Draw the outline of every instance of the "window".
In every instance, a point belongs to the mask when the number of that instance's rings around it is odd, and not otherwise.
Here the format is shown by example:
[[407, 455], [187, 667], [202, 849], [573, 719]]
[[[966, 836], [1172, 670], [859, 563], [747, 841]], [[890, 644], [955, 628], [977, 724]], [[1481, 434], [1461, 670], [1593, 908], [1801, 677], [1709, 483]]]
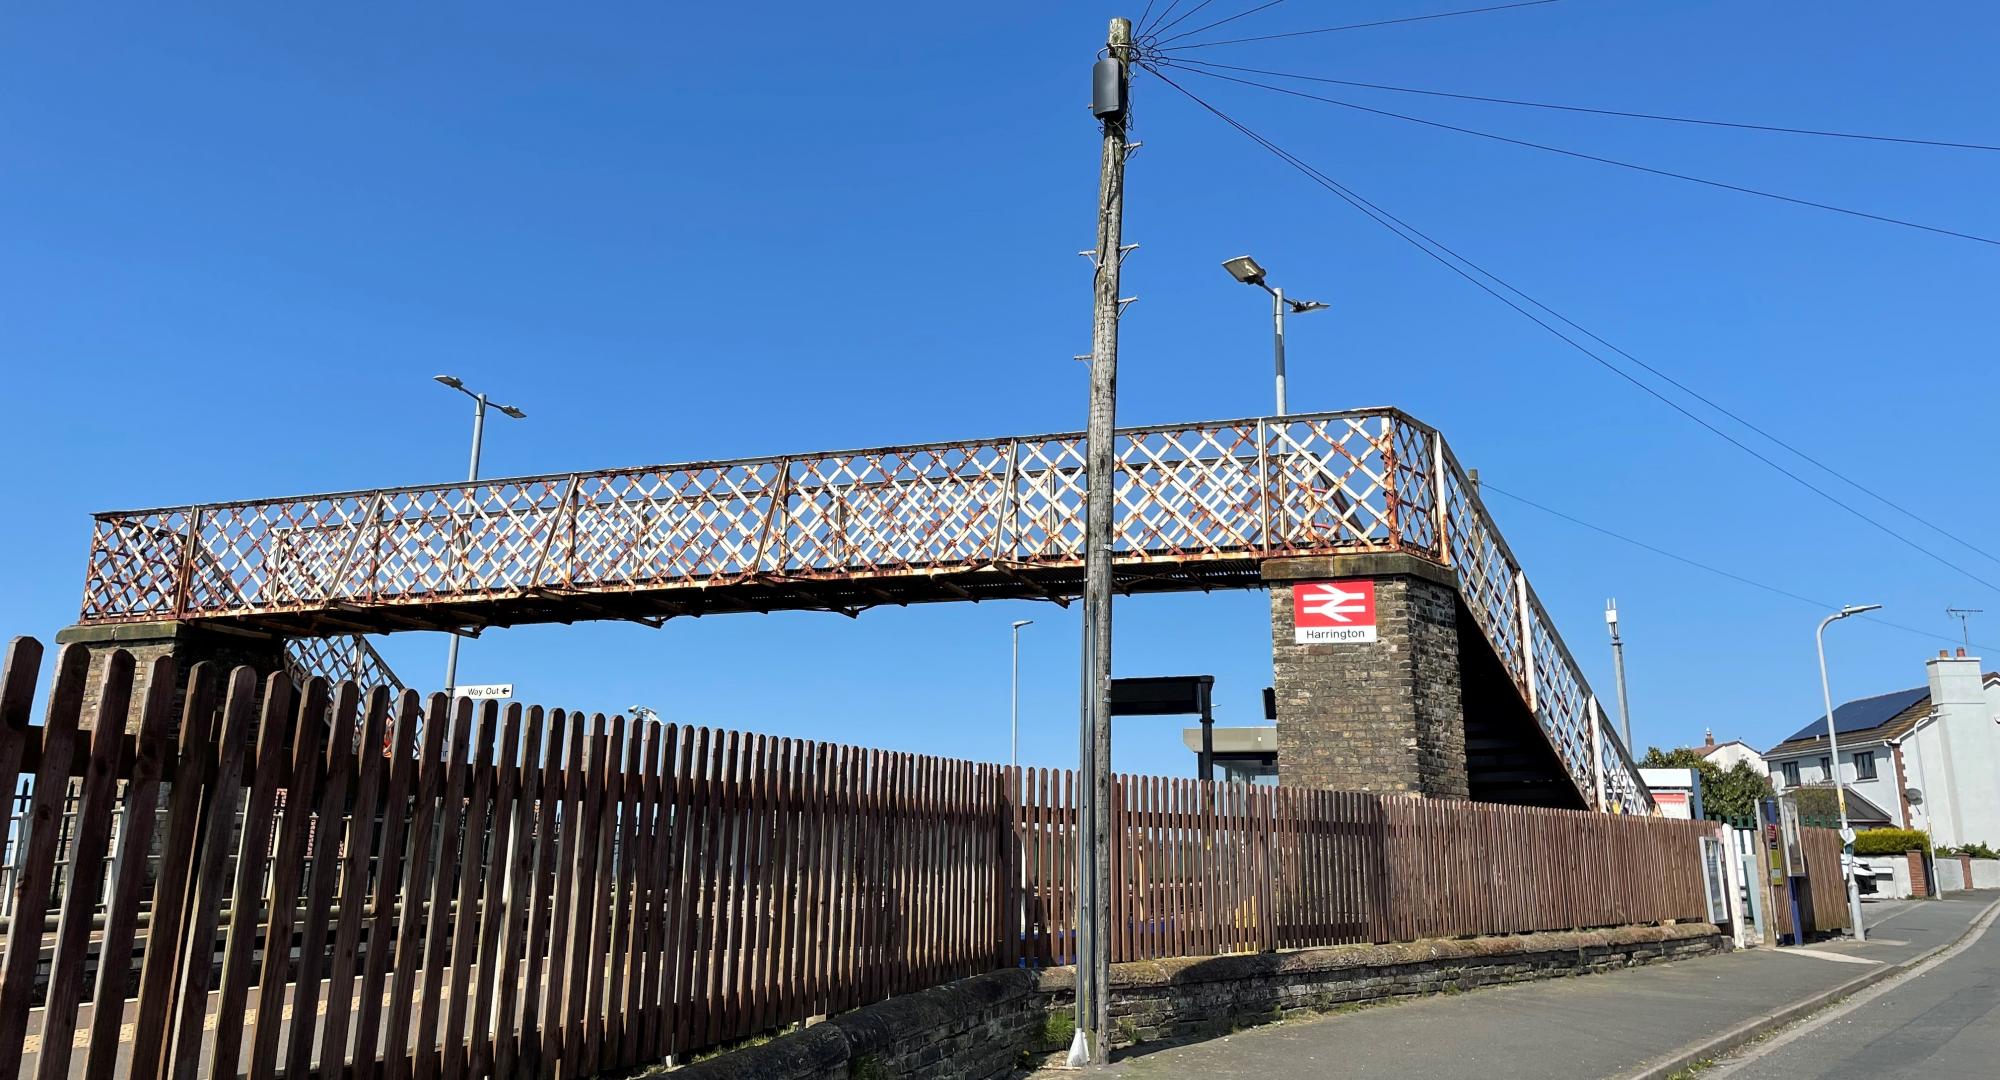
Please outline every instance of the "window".
[[1871, 780], [1877, 777], [1876, 767], [1873, 752], [1859, 752], [1854, 755], [1853, 760], [1857, 780]]
[[1823, 756], [1819, 759], [1819, 763], [1823, 780], [1830, 781], [1834, 779], [1830, 757]]
[[1787, 761], [1782, 763], [1782, 772], [1784, 785], [1788, 787], [1796, 787], [1801, 785], [1799, 761]]

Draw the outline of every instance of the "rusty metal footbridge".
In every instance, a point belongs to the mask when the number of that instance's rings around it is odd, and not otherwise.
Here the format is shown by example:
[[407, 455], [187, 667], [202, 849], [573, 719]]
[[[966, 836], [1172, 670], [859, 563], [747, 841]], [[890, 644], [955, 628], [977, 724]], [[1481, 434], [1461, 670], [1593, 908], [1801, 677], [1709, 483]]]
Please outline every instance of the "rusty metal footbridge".
[[[1082, 594], [1085, 485], [1083, 433], [1063, 433], [560, 474], [106, 513], [96, 515], [81, 623], [178, 620], [254, 629], [304, 641], [342, 635], [617, 619], [655, 624], [672, 617], [748, 611], [823, 610], [855, 614], [872, 606], [998, 598], [1070, 599]], [[1275, 558], [1370, 552], [1404, 553], [1453, 570], [1465, 606], [1588, 806], [1640, 810], [1650, 804], [1627, 752], [1601, 720], [1595, 697], [1450, 448], [1436, 430], [1391, 408], [1122, 429], [1117, 436], [1115, 575], [1121, 593], [1260, 586], [1260, 565]]]

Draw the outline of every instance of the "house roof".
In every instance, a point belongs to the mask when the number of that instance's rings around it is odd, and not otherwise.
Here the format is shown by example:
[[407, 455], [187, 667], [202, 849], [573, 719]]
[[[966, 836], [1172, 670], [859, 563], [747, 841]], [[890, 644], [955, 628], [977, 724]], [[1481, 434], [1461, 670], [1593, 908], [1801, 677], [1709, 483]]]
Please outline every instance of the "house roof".
[[[1917, 725], [1930, 711], [1930, 692], [1928, 686], [1858, 699], [1842, 704], [1834, 710], [1835, 731], [1844, 739], [1851, 736], [1865, 742], [1885, 741], [1899, 738]], [[1825, 717], [1821, 716], [1766, 752], [1767, 757], [1794, 754], [1825, 749], [1827, 742]], [[1985, 672], [1982, 681], [1989, 685], [2000, 681], [2000, 673]]]
[[[1930, 699], [1930, 689], [1926, 686], [1849, 701], [1837, 707], [1833, 715], [1834, 729], [1841, 735], [1872, 733], [1915, 709], [1921, 717]], [[1811, 722], [1781, 743], [1780, 748], [1796, 742], [1816, 739], [1823, 742], [1825, 738], [1826, 722], [1823, 716]]]
[[1720, 743], [1697, 746], [1692, 748], [1697, 754], [1705, 758], [1722, 749], [1732, 746], [1741, 746], [1756, 755], [1757, 751], [1747, 743], [1739, 739]]
[[[1847, 816], [1850, 822], [1860, 824], [1888, 823], [1893, 824], [1894, 820], [1886, 811], [1860, 794], [1852, 786], [1848, 786], [1846, 792]], [[1824, 806], [1801, 807], [1802, 809], [1823, 810], [1830, 814], [1838, 798], [1831, 784], [1817, 783], [1790, 789], [1790, 793], [1804, 794], [1809, 793], [1817, 797], [1808, 801]]]

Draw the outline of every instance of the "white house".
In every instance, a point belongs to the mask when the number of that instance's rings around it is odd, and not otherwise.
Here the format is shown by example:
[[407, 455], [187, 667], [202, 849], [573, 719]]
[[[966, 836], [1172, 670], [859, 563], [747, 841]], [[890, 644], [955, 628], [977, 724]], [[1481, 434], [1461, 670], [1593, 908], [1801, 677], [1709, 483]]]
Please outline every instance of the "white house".
[[[1879, 817], [1886, 824], [1929, 830], [1934, 844], [2000, 843], [2000, 673], [1982, 673], [1979, 658], [1943, 652], [1927, 662], [1927, 686], [1850, 701], [1835, 709], [1834, 722], [1839, 744], [1838, 778], [1848, 787], [1850, 817], [1863, 828]], [[1825, 719], [1821, 716], [1764, 754], [1774, 786], [1779, 790], [1832, 785], [1836, 764], [1829, 755]]]
[[1694, 748], [1695, 752], [1716, 765], [1725, 773], [1741, 762], [1747, 762], [1760, 775], [1769, 776], [1770, 770], [1763, 756], [1743, 740], [1731, 740], [1717, 744], [1712, 729], [1705, 731], [1704, 745]]

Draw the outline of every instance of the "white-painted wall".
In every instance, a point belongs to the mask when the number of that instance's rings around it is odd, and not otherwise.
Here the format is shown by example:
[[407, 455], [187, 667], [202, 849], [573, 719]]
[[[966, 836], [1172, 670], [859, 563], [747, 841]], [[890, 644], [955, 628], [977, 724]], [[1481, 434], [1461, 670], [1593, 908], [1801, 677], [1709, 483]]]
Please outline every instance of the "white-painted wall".
[[1935, 844], [1949, 846], [1970, 843], [2000, 844], [2000, 722], [2000, 686], [1986, 686], [1976, 657], [1940, 657], [1928, 661], [1934, 718], [1919, 725], [1904, 743], [1909, 783], [1923, 792], [1923, 803], [1915, 815], [1918, 827], [1928, 828]]
[[1762, 755], [1746, 745], [1733, 742], [1721, 745], [1707, 755], [1707, 759], [1715, 764], [1725, 772], [1731, 770], [1738, 762], [1747, 761], [1761, 775], [1769, 775], [1770, 769]]

